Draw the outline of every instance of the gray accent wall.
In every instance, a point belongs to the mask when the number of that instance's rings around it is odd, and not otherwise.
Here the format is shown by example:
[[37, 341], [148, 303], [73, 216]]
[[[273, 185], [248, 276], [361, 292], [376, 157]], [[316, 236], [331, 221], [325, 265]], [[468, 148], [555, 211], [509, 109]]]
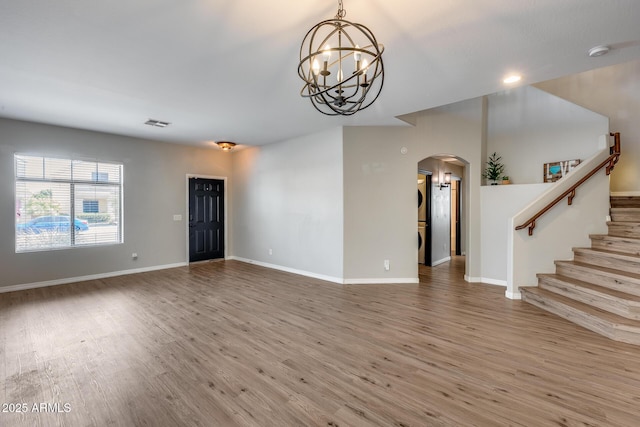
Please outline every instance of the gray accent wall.
[[[231, 162], [230, 155], [214, 148], [208, 149], [138, 139], [75, 129], [4, 119], [0, 119], [0, 238], [0, 286], [24, 285], [56, 280], [186, 263], [186, 227], [187, 211], [186, 178], [187, 174], [227, 177], [231, 176]], [[15, 253], [14, 218], [14, 153], [21, 153], [79, 159], [120, 162], [124, 163], [124, 244], [93, 247], [81, 247], [43, 252]], [[174, 221], [173, 215], [182, 215], [182, 221]], [[228, 220], [232, 223], [232, 211], [228, 208]], [[137, 261], [131, 258], [133, 251], [139, 255]]]
[[[417, 208], [416, 183], [417, 161], [414, 157], [418, 144], [416, 128], [390, 127], [349, 127], [344, 129], [344, 177], [345, 199], [344, 226], [345, 280], [358, 283], [375, 278], [393, 281], [410, 281], [418, 278]], [[388, 271], [384, 269], [384, 260], [389, 260], [391, 266]], [[403, 146], [409, 150], [405, 156], [400, 151]]]
[[233, 237], [234, 243], [234, 256], [240, 259], [253, 261], [274, 267], [316, 276], [340, 282], [343, 275], [343, 216], [342, 129], [337, 127], [328, 131], [262, 146], [245, 149], [233, 153], [234, 213]]

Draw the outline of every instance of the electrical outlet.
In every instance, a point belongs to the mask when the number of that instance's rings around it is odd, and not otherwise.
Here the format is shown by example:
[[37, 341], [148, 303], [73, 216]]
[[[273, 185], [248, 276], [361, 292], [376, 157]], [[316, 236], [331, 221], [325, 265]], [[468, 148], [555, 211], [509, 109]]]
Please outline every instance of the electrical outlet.
[[138, 259], [138, 255], [135, 251], [131, 256], [133, 260], [137, 260]]
[[384, 267], [385, 271], [389, 271], [390, 269], [390, 260], [384, 260]]
[[182, 215], [180, 214], [174, 214], [173, 216], [173, 220], [176, 221], [181, 221], [182, 219]]
[[270, 248], [269, 247], [268, 254], [271, 255], [273, 254], [273, 250]]

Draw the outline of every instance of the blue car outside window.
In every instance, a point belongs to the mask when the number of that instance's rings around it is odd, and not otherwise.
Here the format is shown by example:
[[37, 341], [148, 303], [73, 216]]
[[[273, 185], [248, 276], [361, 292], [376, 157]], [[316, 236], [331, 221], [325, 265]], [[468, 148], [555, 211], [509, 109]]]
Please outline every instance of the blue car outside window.
[[[70, 217], [66, 216], [43, 216], [34, 219], [24, 224], [19, 224], [19, 229], [23, 231], [38, 233], [42, 231], [54, 231], [65, 232], [69, 231], [70, 221]], [[74, 223], [75, 229], [79, 231], [85, 231], [89, 228], [87, 224], [75, 217]]]

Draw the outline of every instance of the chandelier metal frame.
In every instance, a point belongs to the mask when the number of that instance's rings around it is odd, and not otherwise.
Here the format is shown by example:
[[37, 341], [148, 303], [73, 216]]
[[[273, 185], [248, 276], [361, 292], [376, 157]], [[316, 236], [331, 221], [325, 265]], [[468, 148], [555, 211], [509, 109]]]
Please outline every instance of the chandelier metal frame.
[[[300, 93], [302, 97], [309, 98], [316, 109], [325, 115], [351, 115], [372, 105], [380, 95], [384, 81], [384, 67], [382, 57], [384, 46], [377, 41], [373, 33], [364, 25], [344, 20], [346, 13], [341, 0], [339, 0], [336, 17], [318, 23], [307, 32], [300, 47], [300, 61], [298, 67], [298, 74], [305, 83]], [[353, 64], [353, 71], [347, 69], [349, 63]], [[363, 43], [361, 48], [358, 43]], [[371, 91], [371, 96], [366, 100]]]

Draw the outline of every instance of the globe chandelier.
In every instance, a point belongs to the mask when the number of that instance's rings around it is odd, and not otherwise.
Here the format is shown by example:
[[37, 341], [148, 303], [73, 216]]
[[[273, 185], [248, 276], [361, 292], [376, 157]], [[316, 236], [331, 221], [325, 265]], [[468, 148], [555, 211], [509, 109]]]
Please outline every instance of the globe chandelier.
[[298, 74], [305, 83], [301, 91], [301, 96], [310, 99], [316, 109], [325, 115], [351, 115], [372, 105], [381, 93], [384, 80], [384, 69], [382, 57], [384, 46], [378, 43], [372, 32], [363, 25], [344, 20], [346, 13], [342, 0], [338, 0], [338, 12], [335, 17], [318, 23], [308, 31], [301, 44]]

